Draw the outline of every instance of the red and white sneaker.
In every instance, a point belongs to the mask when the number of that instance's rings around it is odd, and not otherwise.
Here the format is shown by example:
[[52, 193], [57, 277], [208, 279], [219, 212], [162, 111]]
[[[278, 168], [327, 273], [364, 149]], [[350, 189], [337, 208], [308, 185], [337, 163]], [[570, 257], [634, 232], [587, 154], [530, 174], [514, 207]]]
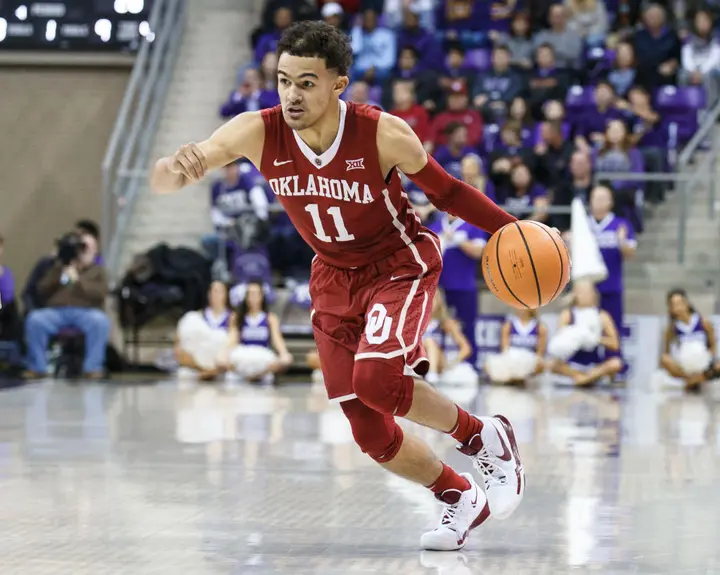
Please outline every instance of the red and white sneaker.
[[525, 475], [513, 429], [509, 421], [502, 414], [491, 417], [477, 417], [483, 424], [481, 432], [470, 439], [466, 444], [458, 446], [458, 450], [471, 458], [474, 466], [482, 475], [490, 511], [493, 517], [501, 520], [509, 517], [521, 502], [525, 489]]
[[485, 494], [469, 473], [461, 474], [470, 484], [470, 488], [462, 492], [454, 489], [448, 490], [435, 496], [445, 504], [441, 518], [440, 525], [434, 530], [424, 533], [421, 537], [421, 547], [426, 550], [439, 551], [453, 551], [463, 548], [470, 531], [484, 522], [490, 516], [490, 512]]

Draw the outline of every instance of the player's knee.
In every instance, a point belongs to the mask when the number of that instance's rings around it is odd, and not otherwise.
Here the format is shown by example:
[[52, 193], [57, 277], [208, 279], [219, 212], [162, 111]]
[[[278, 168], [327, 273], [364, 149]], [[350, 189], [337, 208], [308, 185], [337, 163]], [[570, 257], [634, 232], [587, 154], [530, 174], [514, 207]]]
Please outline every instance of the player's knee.
[[402, 368], [404, 364], [400, 361], [395, 361], [379, 359], [364, 359], [356, 361], [353, 376], [353, 390], [360, 401], [374, 410], [384, 414], [402, 416], [406, 415], [412, 404], [412, 399], [414, 384], [412, 378], [404, 375]]
[[395, 457], [400, 449], [403, 439], [403, 432], [392, 417], [384, 415], [371, 409], [358, 400], [351, 400], [340, 404], [349, 421], [355, 441], [364, 453], [379, 463], [387, 463]]

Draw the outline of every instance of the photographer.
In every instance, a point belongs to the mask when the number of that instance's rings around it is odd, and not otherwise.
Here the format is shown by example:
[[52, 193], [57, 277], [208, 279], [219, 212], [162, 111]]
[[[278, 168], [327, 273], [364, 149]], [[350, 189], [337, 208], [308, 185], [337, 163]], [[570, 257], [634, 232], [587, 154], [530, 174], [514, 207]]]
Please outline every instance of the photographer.
[[56, 257], [37, 285], [37, 292], [45, 307], [31, 311], [26, 320], [26, 339], [28, 350], [29, 377], [43, 377], [47, 375], [46, 354], [50, 338], [64, 328], [76, 328], [85, 335], [85, 358], [83, 368], [85, 376], [91, 378], [102, 378], [106, 346], [110, 329], [110, 321], [102, 309], [108, 291], [106, 271], [95, 263], [98, 253], [98, 243], [92, 235], [70, 232], [58, 241], [58, 249]]

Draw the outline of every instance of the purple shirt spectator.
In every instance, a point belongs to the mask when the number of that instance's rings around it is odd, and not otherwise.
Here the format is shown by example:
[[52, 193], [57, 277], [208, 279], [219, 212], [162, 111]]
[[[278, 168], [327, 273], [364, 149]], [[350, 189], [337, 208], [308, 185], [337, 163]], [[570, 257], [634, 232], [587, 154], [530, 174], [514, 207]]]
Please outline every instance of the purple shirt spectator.
[[420, 27], [418, 17], [411, 11], [406, 11], [404, 21], [403, 27], [398, 30], [398, 54], [404, 46], [412, 46], [418, 53], [422, 67], [438, 70], [443, 66], [444, 54], [434, 34], [428, 30]]
[[477, 150], [470, 146], [465, 146], [459, 149], [452, 150], [447, 144], [439, 147], [434, 151], [433, 156], [438, 163], [447, 171], [456, 178], [460, 178], [461, 174], [461, 160], [468, 154], [476, 154]]
[[[644, 162], [643, 157], [639, 150], [631, 148], [626, 151], [618, 147], [594, 152], [594, 167], [596, 172], [616, 172], [620, 173], [629, 172], [640, 173], [644, 171]], [[634, 181], [617, 180], [613, 180], [612, 185], [616, 190], [627, 188], [642, 187], [642, 183]]]
[[477, 273], [478, 261], [465, 254], [460, 247], [463, 242], [470, 241], [485, 244], [489, 236], [486, 232], [458, 218], [451, 220], [447, 214], [443, 214], [429, 223], [429, 228], [437, 233], [441, 238], [446, 234], [451, 234], [451, 240], [443, 243], [443, 270], [438, 284], [445, 290], [475, 291], [477, 287]]
[[273, 107], [279, 104], [279, 97], [277, 92], [265, 90], [257, 90], [246, 96], [237, 91], [233, 91], [229, 96], [227, 101], [220, 107], [220, 116], [227, 119], [231, 118], [241, 113], [248, 111], [256, 111]]
[[[292, 24], [294, 17], [292, 7], [280, 5], [274, 11], [272, 15], [273, 23], [273, 29], [266, 28], [266, 33], [262, 34], [259, 39], [255, 49], [255, 62], [259, 64], [266, 53], [276, 51], [277, 46], [283, 31]], [[296, 4], [303, 4], [299, 2]]]
[[8, 304], [14, 300], [15, 296], [15, 280], [11, 269], [6, 266], [0, 265], [0, 301], [2, 305]]
[[604, 134], [609, 122], [613, 120], [620, 120], [627, 123], [634, 119], [630, 112], [614, 107], [610, 107], [603, 110], [597, 107], [592, 107], [583, 110], [583, 111], [575, 125], [575, 133], [584, 137], [590, 141], [590, 135], [594, 133]]
[[266, 220], [268, 216], [268, 208], [269, 202], [267, 190], [267, 186], [257, 170], [251, 165], [244, 163], [237, 165], [231, 165], [226, 168], [226, 174], [224, 179], [213, 182], [211, 189], [211, 215], [213, 223], [216, 227], [228, 225], [236, 217], [245, 212], [252, 211], [261, 219]]

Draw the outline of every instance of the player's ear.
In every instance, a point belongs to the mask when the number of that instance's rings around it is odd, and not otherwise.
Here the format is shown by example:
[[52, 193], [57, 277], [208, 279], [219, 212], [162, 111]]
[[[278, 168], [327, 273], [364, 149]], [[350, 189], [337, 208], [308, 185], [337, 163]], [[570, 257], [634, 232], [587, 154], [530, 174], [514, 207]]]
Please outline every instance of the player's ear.
[[339, 97], [347, 88], [349, 84], [349, 76], [338, 76], [335, 82], [334, 90]]

